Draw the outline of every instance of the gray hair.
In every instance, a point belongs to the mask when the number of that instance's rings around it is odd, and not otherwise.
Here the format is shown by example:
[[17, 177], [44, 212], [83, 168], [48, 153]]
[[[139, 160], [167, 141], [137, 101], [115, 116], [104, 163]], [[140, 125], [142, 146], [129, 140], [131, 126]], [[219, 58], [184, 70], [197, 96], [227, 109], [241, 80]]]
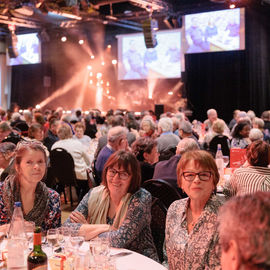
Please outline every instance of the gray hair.
[[207, 116], [211, 115], [212, 114], [216, 114], [217, 116], [217, 111], [214, 109], [210, 109], [208, 110], [207, 111]]
[[173, 130], [173, 123], [172, 119], [167, 117], [164, 117], [160, 119], [158, 125], [158, 129], [159, 127], [162, 131], [163, 132], [172, 132]]
[[2, 121], [0, 124], [0, 130], [4, 132], [7, 131], [12, 131], [12, 129], [7, 121]]
[[186, 121], [182, 121], [181, 123], [180, 121], [179, 128], [179, 129], [183, 131], [183, 132], [188, 134], [192, 133], [192, 126], [190, 122]]
[[250, 110], [247, 112], [247, 116], [252, 120], [256, 117], [255, 112], [251, 110]]
[[151, 130], [155, 130], [156, 126], [154, 121], [152, 117], [153, 116], [147, 115], [146, 116], [145, 115], [141, 121], [140, 126], [141, 130], [142, 128], [142, 126], [144, 122], [145, 122], [149, 123]]
[[270, 192], [256, 192], [258, 193], [249, 194], [242, 196], [236, 196], [231, 199], [220, 208], [219, 213], [219, 228], [221, 249], [226, 252], [229, 248], [229, 244], [231, 240], [235, 241], [238, 247], [239, 257], [241, 261], [240, 264], [246, 266], [246, 269], [270, 269]]
[[177, 147], [176, 154], [181, 154], [181, 155], [186, 152], [189, 151], [195, 150], [199, 150], [199, 148], [198, 144], [194, 139], [190, 138], [186, 138], [182, 139], [178, 144]]
[[177, 112], [175, 115], [176, 118], [180, 120], [178, 121], [182, 121], [185, 120], [185, 114], [181, 112]]
[[265, 124], [263, 119], [256, 117], [253, 119], [253, 124], [256, 124], [257, 125], [259, 129], [263, 129]]
[[249, 138], [252, 142], [258, 140], [263, 140], [263, 134], [261, 130], [257, 128], [253, 128], [250, 130], [249, 137]]
[[16, 145], [14, 143], [10, 142], [2, 142], [4, 143], [0, 143], [0, 152], [3, 153], [10, 152], [14, 152], [16, 147]]
[[113, 127], [109, 130], [108, 135], [108, 142], [112, 143], [116, 141], [119, 137], [126, 136], [127, 136], [128, 132], [128, 129], [124, 127], [120, 126], [115, 126], [117, 127]]

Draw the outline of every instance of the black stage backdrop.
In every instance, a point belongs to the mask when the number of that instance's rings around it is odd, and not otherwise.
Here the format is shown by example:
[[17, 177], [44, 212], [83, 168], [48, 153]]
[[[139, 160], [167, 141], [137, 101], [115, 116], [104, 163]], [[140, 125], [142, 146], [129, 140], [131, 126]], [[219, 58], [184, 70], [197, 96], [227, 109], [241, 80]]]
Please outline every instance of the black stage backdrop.
[[[185, 83], [186, 93], [188, 100], [188, 106], [193, 112], [193, 118], [201, 120], [205, 120], [207, 108], [215, 108], [218, 112], [219, 116], [228, 122], [232, 117], [232, 112], [236, 109], [246, 110], [253, 109], [258, 116], [262, 111], [270, 109], [270, 16], [269, 7], [265, 8], [262, 6], [258, 8], [246, 8], [246, 50], [242, 51], [221, 52], [185, 55], [186, 62]], [[54, 63], [47, 61], [39, 65], [19, 66], [12, 67], [12, 89], [11, 102], [16, 102], [22, 107], [33, 106], [41, 101], [48, 96], [67, 79], [68, 73], [67, 67], [63, 63], [62, 55], [53, 58]], [[52, 81], [49, 88], [44, 87], [43, 80], [44, 76], [50, 76]], [[59, 74], [59, 67], [61, 71], [61, 77]], [[54, 57], [46, 57], [49, 59]], [[59, 62], [57, 65], [55, 61]]]

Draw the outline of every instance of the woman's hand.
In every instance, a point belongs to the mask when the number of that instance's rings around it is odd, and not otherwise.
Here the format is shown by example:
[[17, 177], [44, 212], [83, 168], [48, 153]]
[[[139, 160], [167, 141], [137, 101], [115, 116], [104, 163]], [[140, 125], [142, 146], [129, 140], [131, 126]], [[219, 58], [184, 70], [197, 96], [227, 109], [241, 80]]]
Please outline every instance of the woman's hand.
[[0, 230], [1, 236], [3, 234], [7, 234], [9, 230], [10, 224], [5, 224], [0, 226]]
[[88, 223], [85, 217], [84, 216], [84, 215], [77, 211], [73, 211], [70, 216], [70, 218], [71, 222], [76, 223], [84, 224], [88, 224]]

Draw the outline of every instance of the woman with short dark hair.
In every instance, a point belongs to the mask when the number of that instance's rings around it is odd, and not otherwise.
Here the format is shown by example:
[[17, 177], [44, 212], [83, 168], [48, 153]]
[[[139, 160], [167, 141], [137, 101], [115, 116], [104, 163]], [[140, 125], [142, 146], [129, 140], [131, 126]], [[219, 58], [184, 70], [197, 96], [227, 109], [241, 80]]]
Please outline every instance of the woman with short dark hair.
[[228, 183], [225, 185], [224, 192], [225, 195], [230, 197], [236, 195], [241, 195], [249, 193], [253, 193], [257, 191], [270, 191], [270, 168], [268, 168], [270, 151], [270, 147], [269, 144], [263, 141], [255, 141], [248, 146], [246, 154], [247, 158], [247, 166], [240, 168], [236, 169], [230, 179]]
[[101, 185], [90, 190], [84, 197], [76, 209], [71, 214], [66, 222], [72, 224], [71, 226], [79, 230], [79, 234], [83, 236], [88, 240], [97, 237], [105, 237], [109, 236], [110, 243], [113, 247], [126, 248], [135, 251], [158, 261], [156, 250], [153, 241], [150, 227], [151, 219], [151, 205], [152, 201], [151, 194], [144, 189], [140, 188], [141, 183], [140, 168], [135, 156], [131, 153], [123, 150], [119, 150], [111, 155], [105, 164]]
[[147, 137], [139, 137], [132, 145], [132, 151], [135, 155], [140, 164], [141, 169], [141, 173], [142, 183], [145, 181], [153, 178], [154, 171], [156, 163], [159, 161], [159, 154], [157, 150], [157, 143], [154, 139]]

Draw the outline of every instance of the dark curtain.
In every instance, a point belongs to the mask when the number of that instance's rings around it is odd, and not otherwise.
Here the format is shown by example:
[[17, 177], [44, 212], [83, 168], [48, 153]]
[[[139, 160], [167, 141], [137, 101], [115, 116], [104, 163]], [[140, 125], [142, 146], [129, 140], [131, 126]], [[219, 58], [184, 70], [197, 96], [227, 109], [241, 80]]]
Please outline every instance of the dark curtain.
[[269, 9], [265, 11], [261, 8], [246, 8], [246, 50], [242, 51], [220, 52], [212, 53], [190, 54], [185, 56], [186, 64], [186, 88], [189, 108], [193, 111], [193, 119], [206, 120], [206, 111], [210, 108], [215, 108], [218, 112], [219, 116], [228, 122], [232, 117], [233, 110], [238, 109], [246, 111], [250, 109], [255, 111], [258, 116], [265, 110], [270, 109], [270, 63], [269, 59], [270, 49], [270, 14]]

